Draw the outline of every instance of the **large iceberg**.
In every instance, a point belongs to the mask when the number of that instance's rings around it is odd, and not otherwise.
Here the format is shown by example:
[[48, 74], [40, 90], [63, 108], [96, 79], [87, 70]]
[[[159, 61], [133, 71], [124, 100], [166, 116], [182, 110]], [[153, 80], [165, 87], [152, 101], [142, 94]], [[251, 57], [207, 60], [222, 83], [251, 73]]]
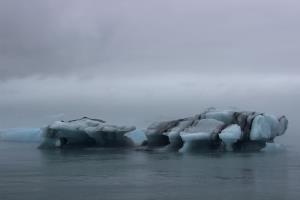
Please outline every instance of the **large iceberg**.
[[145, 130], [137, 130], [133, 127], [110, 125], [102, 120], [89, 118], [85, 117], [80, 119], [68, 121], [56, 121], [43, 129], [43, 140], [40, 147], [53, 147], [82, 146], [117, 147], [132, 146], [142, 146], [141, 149], [150, 150], [156, 147], [163, 147], [163, 148], [182, 152], [193, 151], [209, 151], [213, 150], [220, 151], [257, 151], [263, 149], [267, 143], [272, 143], [275, 137], [279, 136], [285, 133], [289, 122], [285, 116], [277, 117], [273, 115], [262, 113], [246, 111], [228, 110], [221, 111], [214, 109], [209, 109], [202, 113], [191, 117], [184, 118], [168, 121], [156, 122], [152, 124]]
[[44, 140], [40, 146], [40, 148], [64, 147], [79, 146], [94, 146], [107, 147], [132, 146], [133, 142], [128, 136], [127, 138], [125, 134], [131, 131], [135, 130], [135, 127], [119, 126], [107, 124], [105, 121], [98, 119], [93, 119], [86, 117], [82, 117], [84, 118], [68, 121], [57, 121], [44, 128], [43, 132], [43, 136]]
[[165, 147], [183, 152], [197, 150], [207, 150], [242, 151], [255, 151], [260, 150], [265, 147], [267, 142], [273, 142], [274, 138], [285, 133], [289, 122], [285, 116], [278, 117], [267, 114], [255, 112], [230, 110], [219, 111], [214, 109], [210, 109], [200, 114], [192, 117], [168, 121], [158, 122], [151, 124], [145, 132], [150, 147]]

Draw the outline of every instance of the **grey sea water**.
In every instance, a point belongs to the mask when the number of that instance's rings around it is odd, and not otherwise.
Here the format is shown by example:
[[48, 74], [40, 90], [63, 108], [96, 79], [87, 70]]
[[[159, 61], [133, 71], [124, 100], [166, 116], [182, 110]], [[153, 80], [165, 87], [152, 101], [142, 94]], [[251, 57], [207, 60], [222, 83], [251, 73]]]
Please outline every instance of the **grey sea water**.
[[300, 161], [298, 151], [294, 148], [255, 153], [225, 153], [185, 154], [166, 152], [149, 152], [135, 151], [131, 149], [104, 149], [94, 148], [75, 150], [60, 150], [50, 151], [37, 149], [37, 143], [0, 142], [0, 200], [31, 200], [35, 199], [52, 200], [68, 199], [81, 200], [119, 199], [126, 200], [191, 199], [241, 199], [245, 200], [256, 199], [282, 199], [295, 200], [300, 198]]

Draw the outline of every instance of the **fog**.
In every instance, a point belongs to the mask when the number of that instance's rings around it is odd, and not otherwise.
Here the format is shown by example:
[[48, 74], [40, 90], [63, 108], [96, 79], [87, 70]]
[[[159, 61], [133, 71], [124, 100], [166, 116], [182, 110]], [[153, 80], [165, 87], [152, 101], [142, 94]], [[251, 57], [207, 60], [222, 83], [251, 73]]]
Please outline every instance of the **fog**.
[[10, 0], [0, 0], [0, 128], [25, 127], [41, 127], [56, 120], [77, 118], [83, 116], [98, 117], [113, 123], [135, 125], [140, 128], [144, 128], [154, 121], [170, 119], [197, 114], [206, 108], [213, 106], [221, 109], [234, 107], [279, 115], [285, 114], [291, 120], [287, 138], [292, 142], [296, 136], [299, 129], [298, 120], [300, 93], [299, 61], [300, 47], [300, 2], [293, 0], [253, 0], [199, 1], [155, 0], [151, 1], [137, 0], [89, 0], [85, 1], [63, 0], [30, 0], [26, 1]]

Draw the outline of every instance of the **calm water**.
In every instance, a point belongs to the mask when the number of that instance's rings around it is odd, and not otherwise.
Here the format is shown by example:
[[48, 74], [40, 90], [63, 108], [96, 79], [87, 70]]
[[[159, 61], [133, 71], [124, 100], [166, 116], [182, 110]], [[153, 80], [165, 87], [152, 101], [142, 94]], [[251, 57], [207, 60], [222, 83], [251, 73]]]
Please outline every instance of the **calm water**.
[[300, 199], [300, 160], [297, 151], [290, 149], [284, 151], [238, 154], [239, 153], [183, 155], [178, 153], [146, 152], [128, 150], [106, 149], [60, 150], [53, 151], [37, 150], [36, 144], [24, 143], [0, 142], [0, 200], [20, 199], [24, 200], [29, 199], [57, 200], [62, 199], [117, 199], [140, 200], [147, 199], [151, 200], [166, 199], [232, 199], [246, 200], [251, 199], [285, 199]]

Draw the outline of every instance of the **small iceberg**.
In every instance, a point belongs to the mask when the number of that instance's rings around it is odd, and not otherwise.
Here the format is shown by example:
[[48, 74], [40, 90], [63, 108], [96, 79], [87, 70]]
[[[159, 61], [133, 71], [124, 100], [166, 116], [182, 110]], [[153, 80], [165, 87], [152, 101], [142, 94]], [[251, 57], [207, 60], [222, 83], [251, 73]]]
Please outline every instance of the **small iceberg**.
[[40, 146], [40, 148], [58, 148], [80, 146], [88, 146], [111, 147], [118, 147], [133, 146], [134, 144], [130, 138], [125, 136], [125, 134], [135, 130], [135, 126], [119, 126], [107, 124], [105, 121], [98, 119], [93, 119], [86, 117], [80, 119], [72, 120], [66, 122], [62, 121], [57, 121], [51, 124], [43, 129], [43, 136], [44, 140]]
[[42, 141], [42, 129], [38, 128], [13, 128], [9, 129], [6, 129], [0, 130], [0, 141], [16, 142], [33, 143], [37, 143]]

